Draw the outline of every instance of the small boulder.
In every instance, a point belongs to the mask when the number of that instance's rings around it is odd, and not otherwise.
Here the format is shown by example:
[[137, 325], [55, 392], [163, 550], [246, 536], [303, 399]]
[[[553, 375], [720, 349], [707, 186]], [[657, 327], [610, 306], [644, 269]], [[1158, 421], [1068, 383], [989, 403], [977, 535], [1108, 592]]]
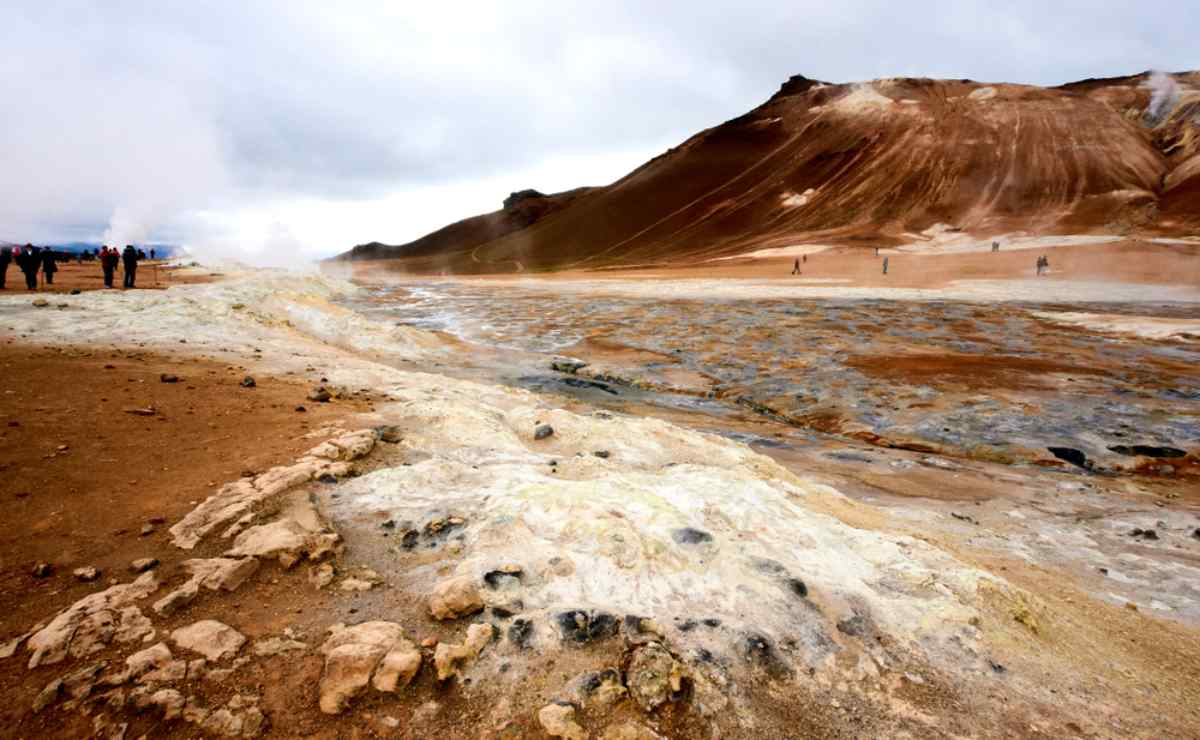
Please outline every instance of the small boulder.
[[142, 558], [132, 561], [130, 564], [130, 571], [137, 573], [143, 573], [152, 569], [159, 565], [159, 561], [155, 558]]
[[462, 670], [469, 662], [473, 661], [492, 639], [493, 629], [490, 624], [473, 624], [468, 629], [466, 638], [462, 644], [453, 644], [440, 641], [435, 650], [434, 660], [438, 681], [444, 681], [452, 677], [460, 675]]
[[323, 386], [318, 386], [311, 391], [307, 396], [307, 400], [323, 403], [329, 402], [333, 395]]
[[95, 581], [100, 576], [100, 572], [95, 566], [86, 566], [78, 568], [73, 571], [73, 575], [79, 580], [85, 582]]
[[552, 426], [548, 424], [540, 424], [535, 428], [534, 435], [534, 440], [542, 440], [554, 435], [554, 430]]
[[587, 735], [583, 729], [575, 720], [575, 707], [569, 704], [559, 703], [552, 703], [542, 708], [538, 713], [538, 720], [545, 732], [552, 737], [564, 738], [566, 740], [586, 740]]
[[401, 427], [394, 425], [387, 425], [376, 427], [376, 431], [381, 441], [391, 444], [396, 444], [402, 441], [403, 435]]
[[441, 620], [453, 619], [476, 613], [483, 609], [484, 605], [474, 578], [467, 576], [461, 576], [441, 582], [434, 590], [429, 603], [429, 609], [432, 617]]
[[43, 562], [39, 562], [32, 568], [32, 575], [36, 578], [46, 578], [53, 574], [54, 568], [52, 564]]
[[178, 646], [201, 654], [211, 661], [217, 661], [236, 654], [247, 639], [234, 629], [220, 622], [213, 620], [203, 620], [171, 632], [171, 639]]
[[160, 376], [160, 383], [172, 384], [177, 383], [179, 380], [178, 376], [173, 374], [167, 373], [161, 373]]
[[38, 298], [33, 300], [32, 305], [35, 307], [41, 308], [49, 306], [49, 302], [43, 298]]
[[661, 644], [649, 643], [635, 649], [626, 669], [626, 683], [631, 697], [643, 711], [649, 713], [681, 694], [684, 687], [684, 678], [683, 668]]
[[250, 376], [245, 376], [240, 383], [241, 387], [248, 388], [252, 388], [256, 387], [256, 382], [254, 378]]

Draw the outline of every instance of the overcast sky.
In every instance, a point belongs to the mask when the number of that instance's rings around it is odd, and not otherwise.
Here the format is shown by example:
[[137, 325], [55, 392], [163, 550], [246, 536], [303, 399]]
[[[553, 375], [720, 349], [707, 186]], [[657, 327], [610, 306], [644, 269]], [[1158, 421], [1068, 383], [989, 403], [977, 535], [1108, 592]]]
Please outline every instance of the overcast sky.
[[700, 129], [739, 115], [766, 99], [792, 73], [837, 82], [892, 76], [921, 76], [1054, 84], [1081, 78], [1199, 67], [1200, 1], [1118, 3], [1029, 0], [766, 2], [520, 0], [516, 2], [171, 2], [0, 0], [0, 167], [0, 240], [172, 241], [205, 250], [273, 263], [328, 255], [369, 239], [398, 244], [467, 215], [496, 209], [509, 191], [529, 187], [550, 191], [609, 182]]

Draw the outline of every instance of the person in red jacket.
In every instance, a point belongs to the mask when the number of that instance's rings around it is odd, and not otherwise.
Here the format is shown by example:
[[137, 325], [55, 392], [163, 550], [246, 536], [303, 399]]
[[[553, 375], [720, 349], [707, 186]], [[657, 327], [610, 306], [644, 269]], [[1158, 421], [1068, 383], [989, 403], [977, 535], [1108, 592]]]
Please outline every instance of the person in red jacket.
[[104, 284], [106, 288], [112, 288], [115, 270], [119, 261], [119, 256], [115, 249], [111, 249], [105, 244], [100, 253], [99, 257], [104, 277]]

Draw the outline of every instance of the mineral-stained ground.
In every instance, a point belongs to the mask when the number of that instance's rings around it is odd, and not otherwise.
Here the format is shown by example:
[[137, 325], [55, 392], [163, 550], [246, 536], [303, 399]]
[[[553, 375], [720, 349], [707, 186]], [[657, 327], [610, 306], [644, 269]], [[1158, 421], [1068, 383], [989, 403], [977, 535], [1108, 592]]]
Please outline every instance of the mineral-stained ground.
[[0, 510], [8, 527], [0, 541], [0, 683], [5, 736], [550, 737], [1195, 737], [1200, 731], [1200, 323], [1194, 287], [1142, 289], [1070, 281], [861, 291], [829, 278], [822, 284], [739, 281], [407, 281], [358, 286], [328, 277], [228, 272], [221, 281], [152, 291], [57, 296], [42, 307], [23, 295], [0, 298]]

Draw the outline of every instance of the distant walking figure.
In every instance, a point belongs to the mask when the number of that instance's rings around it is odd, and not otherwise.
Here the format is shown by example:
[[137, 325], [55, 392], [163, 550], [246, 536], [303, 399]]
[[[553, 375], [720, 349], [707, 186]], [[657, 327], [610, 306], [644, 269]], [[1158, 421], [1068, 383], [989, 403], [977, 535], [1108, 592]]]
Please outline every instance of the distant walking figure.
[[128, 288], [134, 288], [135, 284], [137, 265], [139, 257], [138, 252], [132, 245], [126, 245], [121, 258], [123, 262], [124, 270], [124, 278], [123, 287]]
[[888, 273], [889, 261], [889, 257], [884, 257], [882, 265], [882, 274], [887, 275]]
[[807, 259], [807, 255], [805, 254], [803, 255], [802, 256], [802, 262], [805, 263], [806, 263]]
[[879, 249], [877, 246], [874, 250], [875, 252], [875, 256], [879, 257]]
[[44, 275], [46, 285], [52, 285], [54, 276], [58, 269], [55, 256], [52, 248], [46, 248], [41, 252], [42, 262], [42, 268]]
[[112, 288], [115, 270], [119, 261], [119, 256], [115, 248], [111, 249], [105, 244], [99, 256], [104, 278], [104, 284], [106, 288]]
[[156, 250], [152, 248], [150, 251], [150, 259], [152, 260], [156, 259]]
[[21, 252], [17, 259], [18, 265], [24, 274], [27, 290], [37, 290], [37, 273], [41, 263], [40, 252], [37, 248], [30, 244], [26, 244], [21, 250]]
[[0, 290], [5, 288], [7, 270], [12, 261], [12, 251], [10, 247], [5, 246], [0, 249]]
[[800, 265], [800, 259], [795, 259], [793, 269], [791, 273], [792, 275], [801, 274]]

